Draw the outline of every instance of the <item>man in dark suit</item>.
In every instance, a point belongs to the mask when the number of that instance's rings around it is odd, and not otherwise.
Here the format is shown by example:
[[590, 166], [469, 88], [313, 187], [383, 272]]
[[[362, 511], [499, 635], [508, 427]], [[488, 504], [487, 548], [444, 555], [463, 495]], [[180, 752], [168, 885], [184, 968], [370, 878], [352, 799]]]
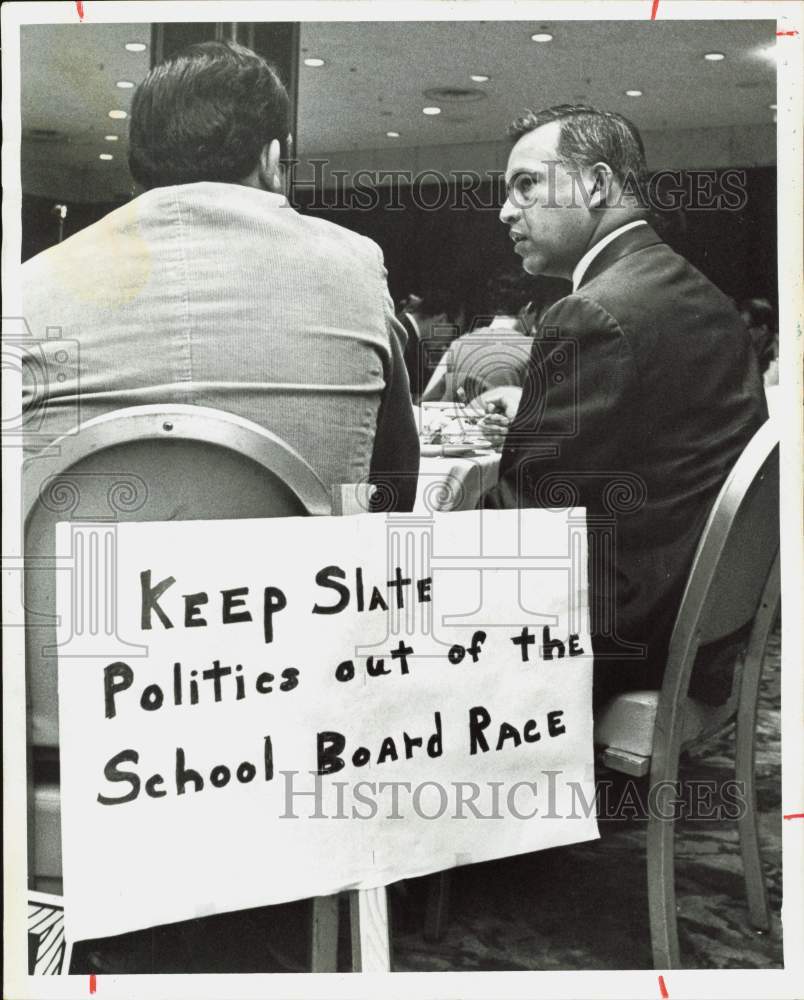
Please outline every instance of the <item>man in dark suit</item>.
[[595, 701], [599, 704], [618, 689], [660, 687], [669, 637], [694, 552], [709, 509], [734, 462], [768, 413], [750, 339], [731, 301], [654, 233], [641, 194], [646, 169], [643, 145], [635, 126], [620, 116], [586, 107], [562, 106], [518, 118], [510, 130], [514, 141], [506, 173], [508, 197], [501, 213], [527, 272], [571, 279], [572, 291], [544, 314], [535, 338], [528, 376], [519, 399], [515, 390], [493, 390], [485, 399], [506, 412], [487, 418], [489, 429], [507, 430], [498, 486], [483, 499], [486, 507], [586, 506], [589, 525], [591, 627], [595, 657]]

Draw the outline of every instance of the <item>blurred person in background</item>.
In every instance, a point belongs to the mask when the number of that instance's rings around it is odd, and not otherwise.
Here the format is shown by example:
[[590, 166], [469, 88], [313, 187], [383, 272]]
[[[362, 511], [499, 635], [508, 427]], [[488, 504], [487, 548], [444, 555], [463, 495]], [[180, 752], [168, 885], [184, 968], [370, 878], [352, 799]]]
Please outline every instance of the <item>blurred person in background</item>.
[[532, 337], [534, 326], [539, 317], [558, 296], [546, 283], [519, 270], [512, 270], [509, 266], [497, 270], [486, 283], [482, 297], [478, 302], [481, 313], [475, 316], [472, 329], [450, 345], [423, 396], [423, 401], [436, 400], [470, 402], [487, 390], [501, 386], [521, 387], [524, 383], [533, 344]]
[[778, 385], [778, 333], [776, 329], [774, 309], [769, 301], [763, 298], [750, 298], [741, 302], [738, 307], [742, 319], [748, 329], [764, 381], [766, 386]]
[[417, 403], [448, 346], [460, 332], [463, 318], [463, 303], [460, 293], [446, 281], [430, 280], [424, 284], [420, 294], [410, 294], [399, 304], [396, 317], [408, 336], [404, 356], [413, 401]]

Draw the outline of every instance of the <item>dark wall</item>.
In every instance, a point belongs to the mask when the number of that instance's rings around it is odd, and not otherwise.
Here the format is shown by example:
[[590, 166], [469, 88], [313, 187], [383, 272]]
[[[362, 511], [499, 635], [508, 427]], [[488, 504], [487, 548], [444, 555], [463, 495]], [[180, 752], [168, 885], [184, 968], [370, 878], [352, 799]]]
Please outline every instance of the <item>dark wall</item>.
[[739, 211], [687, 211], [668, 218], [664, 238], [727, 294], [738, 300], [749, 297], [764, 297], [772, 302], [778, 314], [777, 261], [776, 169], [772, 167], [746, 170], [747, 192], [745, 207]]

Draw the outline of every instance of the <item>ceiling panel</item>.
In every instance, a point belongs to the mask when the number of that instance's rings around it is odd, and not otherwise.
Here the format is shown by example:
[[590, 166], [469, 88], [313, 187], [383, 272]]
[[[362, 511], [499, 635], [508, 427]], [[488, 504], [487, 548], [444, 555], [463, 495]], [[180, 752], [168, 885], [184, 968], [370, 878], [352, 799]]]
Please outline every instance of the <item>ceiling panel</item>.
[[[503, 138], [506, 124], [519, 110], [580, 101], [627, 114], [644, 130], [728, 126], [772, 121], [768, 105], [776, 100], [774, 63], [763, 53], [775, 42], [773, 22], [575, 22], [545, 24], [540, 22], [354, 23], [304, 24], [301, 30], [302, 55], [323, 58], [324, 68], [300, 67], [299, 102], [299, 149], [305, 153], [380, 147], [393, 144], [425, 145]], [[475, 88], [485, 97], [473, 103], [441, 101], [442, 115], [429, 118], [421, 113], [423, 105], [435, 103], [423, 95], [429, 88]], [[541, 44], [531, 41], [530, 34], [543, 29], [553, 34], [553, 41]], [[706, 51], [721, 51], [728, 57], [721, 62], [705, 62], [702, 57]], [[471, 74], [489, 74], [489, 83], [472, 83]], [[643, 90], [641, 98], [627, 98], [625, 89]], [[388, 130], [399, 131], [400, 139], [387, 139]]]

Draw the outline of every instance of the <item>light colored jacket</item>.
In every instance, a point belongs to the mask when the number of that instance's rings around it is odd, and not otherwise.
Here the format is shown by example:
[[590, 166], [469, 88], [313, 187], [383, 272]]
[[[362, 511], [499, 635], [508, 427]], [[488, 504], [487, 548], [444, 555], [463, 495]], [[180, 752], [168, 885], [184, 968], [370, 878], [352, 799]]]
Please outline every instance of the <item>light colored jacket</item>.
[[23, 367], [23, 406], [30, 425], [29, 449], [37, 449], [89, 419], [112, 410], [145, 403], [187, 403], [224, 409], [262, 425], [299, 451], [327, 485], [360, 482], [372, 472], [394, 472], [401, 477], [400, 509], [412, 505], [418, 461], [418, 440], [381, 252], [374, 242], [326, 221], [300, 215], [281, 196], [245, 186], [207, 182], [153, 189], [22, 266], [24, 316], [40, 348]]

